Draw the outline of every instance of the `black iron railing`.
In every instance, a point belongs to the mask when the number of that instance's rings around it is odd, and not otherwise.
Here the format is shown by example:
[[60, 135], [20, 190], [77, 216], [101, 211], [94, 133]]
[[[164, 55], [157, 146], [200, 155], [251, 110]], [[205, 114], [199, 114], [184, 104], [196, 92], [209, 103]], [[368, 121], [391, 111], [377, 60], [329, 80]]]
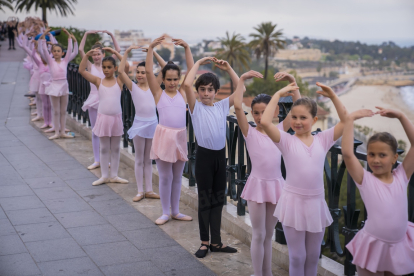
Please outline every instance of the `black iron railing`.
[[[364, 207], [362, 222], [358, 226], [358, 219], [362, 211], [356, 208], [356, 186], [350, 175], [346, 171], [344, 160], [339, 163], [339, 157], [342, 153], [340, 145], [335, 145], [330, 149], [325, 161], [324, 169], [327, 193], [326, 200], [334, 222], [327, 229], [327, 234], [322, 246], [341, 257], [345, 256], [344, 275], [355, 275], [356, 270], [352, 262], [352, 255], [340, 244], [340, 235], [344, 236], [346, 244], [351, 241], [358, 231], [362, 228], [367, 217], [367, 213]], [[237, 202], [237, 214], [241, 216], [245, 215], [246, 201], [240, 197], [251, 170], [251, 163], [242, 133], [238, 126], [236, 117], [230, 114], [227, 118], [228, 123], [226, 136], [227, 144], [227, 186], [226, 191], [228, 198]], [[68, 76], [69, 88], [72, 93], [69, 97], [68, 113], [85, 123], [88, 119], [88, 113], [81, 110], [81, 106], [88, 96], [90, 89], [89, 84], [78, 72], [78, 65], [68, 64]], [[188, 147], [188, 160], [183, 173], [188, 177], [190, 186], [196, 186], [195, 171], [195, 157], [197, 145], [189, 113], [187, 111]], [[127, 131], [132, 125], [135, 114], [135, 110], [129, 90], [124, 87], [121, 98], [122, 114], [124, 128], [123, 147], [133, 146], [132, 141], [128, 139]], [[414, 223], [414, 177], [412, 177], [408, 187], [409, 220]], [[279, 103], [279, 121], [283, 121], [290, 110], [292, 103], [291, 97], [281, 99]], [[339, 206], [340, 193], [343, 178], [347, 174], [347, 201], [346, 206]], [[367, 162], [366, 154], [356, 150], [363, 143], [355, 139], [354, 144], [355, 154], [360, 161]], [[276, 228], [276, 242], [286, 244], [282, 227], [279, 222]], [[340, 230], [339, 219], [344, 216], [345, 226]], [[282, 176], [286, 175], [284, 164], [282, 158]], [[312, 134], [318, 133], [319, 129]], [[248, 123], [255, 126], [253, 122]]]

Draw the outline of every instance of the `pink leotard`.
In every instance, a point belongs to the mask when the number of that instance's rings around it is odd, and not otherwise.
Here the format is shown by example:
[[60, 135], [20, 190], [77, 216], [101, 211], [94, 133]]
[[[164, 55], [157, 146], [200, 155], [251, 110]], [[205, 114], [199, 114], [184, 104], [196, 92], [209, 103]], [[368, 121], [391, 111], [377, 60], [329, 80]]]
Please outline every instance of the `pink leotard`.
[[[57, 80], [66, 80], [67, 76], [67, 67], [68, 63], [72, 60], [69, 58], [71, 58], [70, 54], [66, 54], [66, 56], [65, 57], [61, 59], [60, 63], [57, 63], [54, 58], [47, 54], [48, 52], [47, 47], [46, 40], [43, 40], [41, 44], [42, 50], [42, 56], [48, 64], [50, 69], [50, 72], [52, 77], [52, 81]], [[72, 41], [70, 38], [68, 41], [68, 46], [67, 53], [72, 53]]]
[[183, 97], [178, 90], [177, 93], [173, 98], [170, 97], [163, 91], [161, 96], [157, 105], [159, 116], [159, 121], [160, 125], [168, 127], [177, 128], [186, 128], [186, 105]]
[[[151, 118], [155, 116], [156, 116], [156, 108], [155, 101], [150, 89], [149, 89], [145, 91], [141, 89], [138, 85], [133, 82], [132, 83], [132, 89], [131, 94], [132, 98], [135, 108], [136, 116], [140, 117]], [[158, 103], [158, 107], [159, 105], [161, 103]]]
[[373, 272], [382, 271], [389, 271], [396, 275], [404, 275], [414, 272], [414, 224], [408, 221], [408, 211], [407, 188], [409, 180], [403, 167], [403, 165], [399, 165], [393, 172], [393, 182], [389, 184], [384, 183], [369, 172], [364, 170], [362, 185], [356, 185], [360, 192], [368, 213], [368, 217], [363, 228], [357, 234], [350, 243], [346, 246], [353, 256], [353, 263], [358, 266]]
[[98, 109], [98, 113], [106, 115], [116, 115], [122, 113], [121, 103], [120, 102], [121, 94], [121, 90], [118, 84], [118, 82], [116, 82], [113, 86], [109, 87], [104, 86], [101, 78], [101, 83], [99, 87], [99, 97], [100, 101]]

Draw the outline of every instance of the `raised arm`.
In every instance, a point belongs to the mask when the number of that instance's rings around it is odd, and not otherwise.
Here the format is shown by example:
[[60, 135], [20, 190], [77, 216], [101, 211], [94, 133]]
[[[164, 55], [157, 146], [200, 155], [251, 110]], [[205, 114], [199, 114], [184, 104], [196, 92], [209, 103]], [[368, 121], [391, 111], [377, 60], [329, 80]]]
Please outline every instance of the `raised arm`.
[[334, 130], [334, 139], [335, 141], [341, 137], [343, 132], [344, 124], [345, 121], [348, 113], [345, 107], [342, 103], [339, 98], [336, 94], [330, 87], [317, 82], [316, 85], [320, 87], [323, 91], [317, 91], [317, 93], [323, 96], [327, 97], [331, 99], [335, 107], [339, 117], [340, 121], [335, 127]]
[[146, 64], [145, 69], [148, 82], [151, 91], [154, 97], [155, 103], [157, 104], [162, 93], [162, 89], [157, 81], [155, 76], [153, 72], [153, 48], [160, 44], [164, 39], [164, 37], [163, 36], [156, 39], [149, 45], [146, 60]]
[[278, 143], [280, 142], [280, 131], [272, 122], [274, 114], [278, 106], [278, 103], [281, 97], [291, 96], [293, 91], [298, 89], [298, 88], [293, 82], [275, 93], [271, 100], [267, 106], [262, 116], [261, 120], [261, 124], [263, 128], [267, 135], [271, 138], [273, 142]]
[[36, 54], [36, 47], [37, 46], [33, 47], [31, 54], [32, 60], [37, 64], [35, 65], [40, 66], [42, 61], [38, 59], [37, 55]]
[[[282, 72], [279, 72], [274, 75], [274, 78], [276, 82], [281, 81], [287, 81], [290, 83], [295, 83], [296, 87], [297, 86], [296, 81], [294, 76], [290, 74]], [[290, 115], [290, 111], [283, 122], [283, 129], [286, 131], [288, 131], [290, 127], [291, 113]], [[293, 91], [292, 96], [292, 101], [294, 102], [301, 97], [299, 90], [298, 88], [297, 90]]]
[[[215, 66], [222, 70], [227, 72], [229, 75], [233, 84], [237, 84], [239, 82], [239, 78], [238, 76], [228, 62], [224, 60], [217, 60], [216, 58], [215, 63], [216, 61]], [[234, 94], [232, 94], [229, 98], [229, 107], [231, 107], [234, 103]]]
[[71, 34], [64, 28], [62, 28], [62, 30], [68, 37], [68, 44], [66, 54], [64, 58], [64, 59], [68, 64], [70, 61], [70, 59], [73, 47]]
[[243, 95], [246, 90], [244, 83], [245, 80], [250, 79], [254, 77], [261, 78], [263, 78], [262, 74], [258, 72], [254, 71], [250, 71], [248, 72], [243, 74], [240, 78], [237, 84], [237, 86], [235, 92], [233, 93], [234, 97], [234, 106], [237, 119], [238, 125], [241, 131], [245, 137], [248, 135], [249, 124], [246, 116], [244, 111], [242, 107], [243, 97]]
[[141, 47], [133, 45], [126, 50], [121, 60], [118, 71], [119, 75], [119, 77], [123, 83], [127, 86], [127, 87], [132, 93], [132, 82], [128, 75], [125, 71], [125, 68], [124, 68], [127, 62], [126, 60], [127, 60], [129, 52], [133, 49], [138, 49]]
[[87, 62], [89, 57], [93, 55], [94, 52], [97, 52], [101, 50], [99, 49], [93, 49], [89, 51], [88, 51], [82, 59], [82, 60], [79, 66], [79, 72], [85, 79], [93, 84], [98, 88], [99, 88], [100, 83], [101, 79], [99, 77], [95, 76], [86, 70]]
[[180, 39], [172, 39], [172, 42], [177, 46], [182, 46], [185, 50], [185, 56], [187, 68], [187, 72], [189, 72], [195, 64], [194, 61], [191, 51], [191, 49], [188, 44], [184, 40]]
[[49, 52], [47, 48], [47, 44], [45, 39], [40, 39], [39, 37], [38, 43], [40, 43], [39, 48], [39, 53], [41, 56], [43, 60], [47, 62], [47, 64], [51, 64], [51, 63], [53, 59], [49, 53]]
[[72, 60], [77, 56], [78, 52], [78, 43], [76, 37], [72, 34], [71, 33], [71, 37], [73, 41], [74, 42], [72, 51], [69, 53], [71, 53], [69, 59], [70, 62]]
[[393, 118], [398, 118], [401, 123], [403, 127], [408, 139], [410, 143], [410, 147], [407, 152], [402, 164], [407, 175], [407, 178], [409, 178], [413, 175], [414, 171], [414, 125], [410, 121], [405, 114], [399, 111], [390, 109], [385, 109], [381, 107], [375, 107], [380, 110], [377, 113], [384, 117]]
[[345, 162], [347, 170], [351, 176], [354, 181], [359, 184], [362, 184], [364, 174], [364, 170], [354, 153], [354, 121], [361, 118], [368, 117], [372, 117], [374, 114], [374, 112], [368, 109], [362, 109], [351, 113], [345, 118], [342, 140], [341, 146], [342, 148], [342, 156]]

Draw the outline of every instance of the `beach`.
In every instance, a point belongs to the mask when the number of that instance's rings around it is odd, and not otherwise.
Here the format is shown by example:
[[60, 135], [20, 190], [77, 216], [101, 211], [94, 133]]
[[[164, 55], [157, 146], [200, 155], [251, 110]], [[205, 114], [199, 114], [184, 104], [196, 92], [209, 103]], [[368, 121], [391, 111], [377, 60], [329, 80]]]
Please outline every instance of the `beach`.
[[[376, 110], [375, 106], [400, 110], [406, 114], [410, 121], [414, 123], [414, 105], [413, 100], [414, 87], [398, 88], [393, 86], [381, 85], [354, 85], [349, 92], [340, 96], [341, 100], [349, 112], [364, 108]], [[397, 119], [393, 119], [377, 116], [376, 116], [359, 120], [355, 122], [356, 125], [365, 126], [373, 129], [373, 131], [380, 132], [385, 131], [390, 133], [396, 137], [397, 141], [401, 139], [406, 142], [408, 148], [410, 144], [400, 123]], [[338, 119], [338, 116], [331, 101], [326, 104], [331, 108], [331, 117]]]

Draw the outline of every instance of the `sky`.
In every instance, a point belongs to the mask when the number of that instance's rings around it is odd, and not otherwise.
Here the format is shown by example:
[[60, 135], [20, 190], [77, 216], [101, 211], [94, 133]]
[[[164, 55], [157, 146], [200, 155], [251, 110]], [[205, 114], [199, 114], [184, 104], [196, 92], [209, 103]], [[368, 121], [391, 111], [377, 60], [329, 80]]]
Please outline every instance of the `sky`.
[[[48, 21], [51, 26], [70, 26], [79, 28], [99, 30], [105, 29], [110, 31], [136, 29], [143, 30], [146, 37], [155, 38], [165, 33], [177, 38], [181, 38], [190, 43], [196, 43], [204, 39], [214, 39], [225, 36], [226, 31], [240, 33], [249, 41], [249, 34], [255, 32], [253, 28], [262, 22], [270, 21], [277, 24], [277, 29], [282, 29], [285, 36], [290, 38], [294, 36], [333, 40], [358, 41], [370, 44], [379, 44], [385, 41], [393, 41], [401, 46], [414, 46], [414, 0], [207, 0], [203, 1], [195, 0], [116, 0], [79, 0], [74, 9], [75, 14], [67, 17], [62, 17], [54, 12], [48, 14]], [[36, 12], [32, 9], [31, 13], [21, 12], [16, 15], [21, 19], [28, 15], [41, 17], [40, 9]], [[0, 22], [16, 14], [5, 8], [5, 13], [0, 10]]]

